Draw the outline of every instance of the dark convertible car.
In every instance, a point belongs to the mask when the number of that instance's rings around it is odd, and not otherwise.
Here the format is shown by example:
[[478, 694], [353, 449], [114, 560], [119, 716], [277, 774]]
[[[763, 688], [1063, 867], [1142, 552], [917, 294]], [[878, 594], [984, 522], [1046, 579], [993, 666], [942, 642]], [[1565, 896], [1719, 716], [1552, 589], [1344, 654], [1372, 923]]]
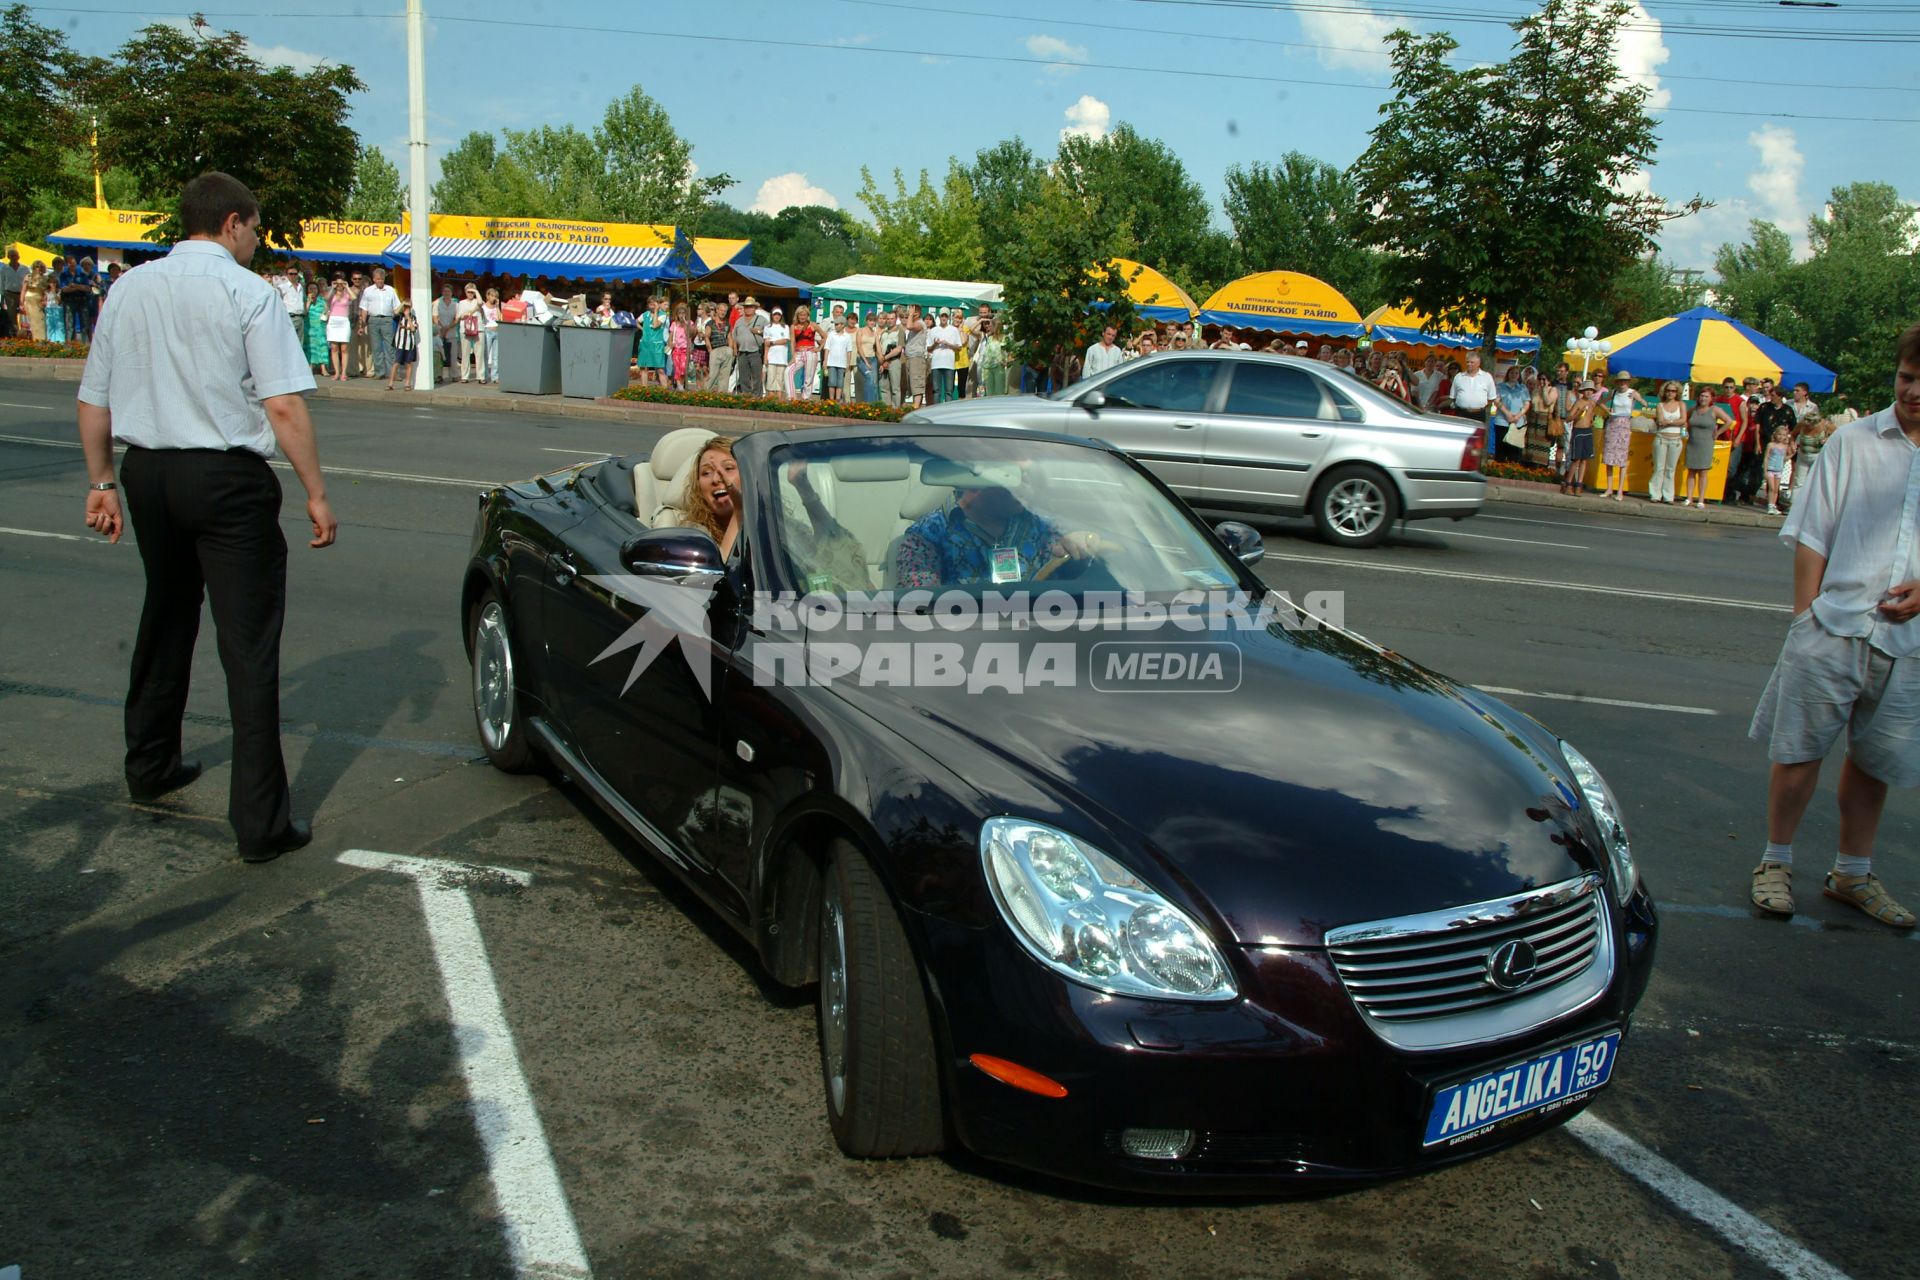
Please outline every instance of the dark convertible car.
[[519, 770], [546, 756], [741, 932], [778, 982], [817, 986], [824, 1103], [837, 1142], [853, 1156], [908, 1155], [957, 1144], [990, 1158], [1109, 1187], [1220, 1193], [1287, 1191], [1403, 1175], [1491, 1151], [1565, 1121], [1607, 1084], [1653, 963], [1656, 923], [1615, 798], [1590, 761], [1525, 714], [1301, 612], [1252, 573], [1261, 538], [1244, 524], [1205, 525], [1139, 464], [1104, 444], [1020, 430], [907, 424], [764, 431], [734, 445], [738, 530], [728, 555], [680, 509], [708, 434], [673, 432], [646, 458], [612, 458], [483, 492], [462, 600], [479, 736], [496, 766]]

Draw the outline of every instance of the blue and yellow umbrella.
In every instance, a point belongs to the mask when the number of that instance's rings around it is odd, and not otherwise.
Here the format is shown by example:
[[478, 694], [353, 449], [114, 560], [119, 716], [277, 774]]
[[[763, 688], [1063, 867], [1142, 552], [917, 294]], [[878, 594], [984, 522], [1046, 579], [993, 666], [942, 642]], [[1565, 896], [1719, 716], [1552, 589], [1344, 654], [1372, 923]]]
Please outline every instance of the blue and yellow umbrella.
[[1724, 379], [1769, 378], [1786, 387], [1804, 380], [1812, 392], [1831, 392], [1835, 385], [1835, 373], [1770, 337], [1711, 308], [1700, 307], [1607, 336], [1612, 353], [1591, 366], [1594, 371], [1605, 370], [1608, 365], [1643, 380], [1717, 383]]

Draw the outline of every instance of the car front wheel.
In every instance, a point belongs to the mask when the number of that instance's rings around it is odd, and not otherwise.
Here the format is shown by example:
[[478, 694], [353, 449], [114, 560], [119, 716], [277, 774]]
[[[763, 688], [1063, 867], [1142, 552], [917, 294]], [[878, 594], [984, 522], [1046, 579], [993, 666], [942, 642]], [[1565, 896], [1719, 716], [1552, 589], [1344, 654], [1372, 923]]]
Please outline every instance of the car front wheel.
[[1333, 468], [1316, 488], [1311, 514], [1321, 537], [1334, 544], [1362, 548], [1374, 546], [1385, 538], [1398, 514], [1398, 498], [1391, 481], [1376, 468], [1357, 463]]
[[477, 733], [486, 756], [495, 767], [508, 772], [522, 772], [530, 765], [532, 753], [522, 714], [509, 616], [505, 604], [490, 589], [477, 600], [469, 616], [472, 671], [472, 694]]
[[831, 1129], [843, 1152], [855, 1157], [893, 1157], [932, 1153], [943, 1146], [944, 1128], [935, 1048], [920, 971], [891, 899], [862, 854], [846, 841], [836, 841], [828, 854], [819, 925], [819, 1030], [823, 1077]]

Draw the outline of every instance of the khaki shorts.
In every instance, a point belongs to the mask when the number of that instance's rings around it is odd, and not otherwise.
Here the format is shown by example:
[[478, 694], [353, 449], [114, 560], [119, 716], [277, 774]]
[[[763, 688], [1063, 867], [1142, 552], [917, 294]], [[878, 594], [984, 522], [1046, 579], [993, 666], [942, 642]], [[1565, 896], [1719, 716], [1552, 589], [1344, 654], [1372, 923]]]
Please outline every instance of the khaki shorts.
[[1872, 647], [1865, 638], [1836, 636], [1823, 629], [1808, 610], [1791, 621], [1783, 648], [1751, 723], [1749, 737], [1767, 743], [1769, 760], [1785, 765], [1825, 759], [1844, 729], [1848, 739], [1848, 754], [1858, 768], [1889, 785], [1908, 787], [1920, 784], [1920, 658], [1894, 658]]
[[926, 391], [928, 364], [928, 358], [920, 356], [909, 356], [905, 358], [907, 385], [905, 394], [924, 398]]

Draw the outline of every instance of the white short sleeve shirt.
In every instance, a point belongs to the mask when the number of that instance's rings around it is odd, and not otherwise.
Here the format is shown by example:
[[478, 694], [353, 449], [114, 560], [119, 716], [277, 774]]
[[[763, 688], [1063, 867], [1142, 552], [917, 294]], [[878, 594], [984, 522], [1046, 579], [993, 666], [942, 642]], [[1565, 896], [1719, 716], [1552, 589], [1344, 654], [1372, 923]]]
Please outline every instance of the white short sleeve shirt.
[[1779, 535], [1789, 545], [1802, 544], [1827, 558], [1821, 589], [1811, 608], [1817, 623], [1832, 635], [1867, 638], [1873, 647], [1897, 659], [1920, 654], [1920, 617], [1895, 625], [1878, 612], [1877, 606], [1891, 587], [1920, 577], [1920, 450], [1903, 432], [1892, 407], [1836, 430], [1816, 457], [1805, 481], [1797, 485], [1792, 510]]
[[167, 256], [128, 270], [112, 290], [113, 305], [101, 312], [76, 398], [111, 411], [113, 438], [123, 444], [149, 448], [249, 449], [267, 458], [276, 455], [275, 439], [261, 402], [280, 395], [313, 391], [316, 383], [277, 288], [239, 265], [223, 246], [205, 239], [177, 242]]

